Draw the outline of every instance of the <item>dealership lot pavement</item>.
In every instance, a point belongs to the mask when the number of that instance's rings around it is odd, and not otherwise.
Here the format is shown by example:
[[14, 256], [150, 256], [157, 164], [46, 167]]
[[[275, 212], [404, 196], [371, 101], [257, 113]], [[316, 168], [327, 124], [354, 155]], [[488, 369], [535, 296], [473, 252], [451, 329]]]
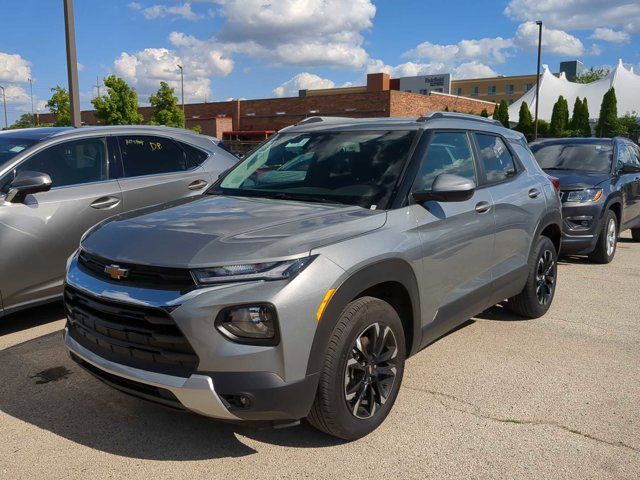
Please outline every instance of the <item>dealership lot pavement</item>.
[[605, 266], [591, 265], [582, 260], [563, 261], [559, 273], [561, 281], [552, 310], [541, 320], [520, 320], [496, 307], [472, 320], [408, 361], [403, 387], [394, 409], [382, 427], [364, 439], [346, 445], [303, 426], [281, 430], [260, 430], [230, 425], [170, 410], [130, 398], [99, 383], [70, 361], [61, 342], [62, 310], [59, 305], [42, 307], [0, 320], [0, 478], [321, 478], [640, 478], [640, 244], [633, 244], [625, 233], [614, 263]]

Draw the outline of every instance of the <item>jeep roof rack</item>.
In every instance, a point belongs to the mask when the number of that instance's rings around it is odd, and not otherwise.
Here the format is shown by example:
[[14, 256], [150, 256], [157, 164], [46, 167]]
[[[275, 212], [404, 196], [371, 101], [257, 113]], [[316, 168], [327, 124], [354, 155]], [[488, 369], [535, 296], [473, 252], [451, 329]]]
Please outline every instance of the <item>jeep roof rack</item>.
[[493, 119], [479, 116], [471, 114], [460, 113], [454, 112], [446, 112], [438, 111], [429, 113], [417, 119], [418, 122], [427, 122], [431, 120], [438, 119], [445, 119], [447, 118], [452, 119], [467, 120], [481, 122], [490, 124], [498, 126], [504, 126], [497, 120]]
[[300, 121], [295, 124], [296, 126], [314, 123], [325, 122], [331, 122], [336, 123], [355, 120], [351, 117], [347, 117], [317, 116], [313, 116], [304, 119]]

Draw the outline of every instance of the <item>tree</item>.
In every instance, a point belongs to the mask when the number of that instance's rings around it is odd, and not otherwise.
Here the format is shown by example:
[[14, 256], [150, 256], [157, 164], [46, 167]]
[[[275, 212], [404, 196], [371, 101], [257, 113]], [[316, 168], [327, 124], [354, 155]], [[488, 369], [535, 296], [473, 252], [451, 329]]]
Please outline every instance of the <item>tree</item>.
[[499, 104], [495, 107], [493, 115], [493, 119], [500, 121], [505, 128], [509, 128], [509, 118], [508, 105], [505, 100], [501, 100]]
[[622, 131], [621, 134], [627, 136], [635, 136], [640, 130], [640, 125], [638, 122], [638, 116], [636, 112], [631, 112], [633, 113], [628, 113], [618, 119], [620, 127]]
[[527, 103], [523, 101], [520, 107], [519, 114], [519, 119], [518, 123], [514, 129], [524, 134], [527, 135], [532, 133], [534, 124], [533, 117], [530, 111]]
[[189, 129], [196, 133], [201, 134], [202, 132], [202, 126], [198, 124], [197, 124], [192, 127]]
[[110, 75], [104, 79], [104, 83], [107, 88], [107, 94], [93, 99], [92, 102], [95, 108], [95, 116], [108, 125], [133, 125], [140, 124], [144, 118], [138, 111], [138, 100], [136, 92], [121, 78], [114, 75]]
[[537, 122], [537, 127], [538, 135], [542, 137], [546, 136], [549, 132], [549, 123], [544, 120], [540, 119]]
[[574, 82], [577, 83], [585, 84], [594, 82], [603, 78], [610, 73], [610, 70], [605, 68], [596, 68], [592, 67], [575, 77]]
[[164, 125], [172, 127], [183, 127], [185, 118], [182, 110], [178, 104], [178, 98], [174, 96], [174, 89], [170, 87], [166, 82], [161, 82], [160, 87], [155, 95], [151, 95], [149, 99], [150, 103], [154, 108], [150, 123], [160, 125]]
[[617, 112], [617, 100], [614, 87], [612, 87], [604, 96], [602, 101], [599, 119], [596, 128], [596, 135], [600, 137], [614, 137], [623, 134], [623, 129], [618, 119]]
[[486, 108], [483, 108], [482, 112], [481, 110], [480, 116], [487, 118], [489, 117], [489, 116], [488, 112]]
[[581, 103], [579, 118], [575, 123], [574, 128], [581, 136], [588, 137], [592, 135], [590, 122], [589, 121], [589, 114], [587, 98], [585, 97]]
[[549, 131], [550, 135], [556, 137], [563, 136], [568, 127], [569, 114], [567, 102], [562, 95], [558, 99], [553, 108]]
[[577, 130], [577, 126], [580, 119], [582, 108], [582, 103], [581, 98], [577, 97], [574, 103], [573, 112], [571, 118], [569, 122], [569, 128], [572, 130]]
[[443, 111], [445, 112], [449, 112], [449, 108], [447, 104], [447, 107], [446, 105]]
[[9, 129], [31, 128], [35, 126], [33, 115], [30, 113], [23, 113], [19, 119], [15, 121], [12, 125], [9, 126]]
[[71, 126], [70, 99], [68, 91], [64, 88], [58, 85], [55, 87], [51, 88], [52, 95], [46, 105], [55, 116], [55, 126]]

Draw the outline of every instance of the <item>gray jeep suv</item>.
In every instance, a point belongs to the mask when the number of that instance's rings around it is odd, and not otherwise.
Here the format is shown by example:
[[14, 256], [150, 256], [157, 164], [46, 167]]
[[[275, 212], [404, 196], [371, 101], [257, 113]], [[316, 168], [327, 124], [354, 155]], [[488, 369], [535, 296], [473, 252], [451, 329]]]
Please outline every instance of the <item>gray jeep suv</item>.
[[266, 420], [284, 424], [304, 418], [321, 430], [344, 439], [356, 439], [374, 430], [390, 412], [401, 383], [405, 360], [472, 316], [499, 302], [529, 318], [545, 314], [553, 299], [556, 282], [556, 259], [561, 237], [561, 207], [558, 192], [533, 158], [522, 135], [481, 117], [440, 113], [417, 119], [367, 119], [311, 118], [281, 131], [227, 173], [203, 195], [110, 218], [86, 233], [77, 252], [69, 259], [64, 299], [68, 321], [64, 336], [73, 359], [104, 382], [139, 397], [225, 420]]

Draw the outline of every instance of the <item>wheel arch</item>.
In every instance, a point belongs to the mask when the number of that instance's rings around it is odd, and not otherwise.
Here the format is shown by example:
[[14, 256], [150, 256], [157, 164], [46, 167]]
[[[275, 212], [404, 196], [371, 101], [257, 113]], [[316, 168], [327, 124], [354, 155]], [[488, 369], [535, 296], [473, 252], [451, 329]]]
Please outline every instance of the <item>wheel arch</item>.
[[352, 301], [364, 296], [372, 296], [387, 302], [396, 310], [403, 324], [405, 334], [407, 357], [418, 351], [421, 338], [421, 327], [420, 304], [418, 284], [414, 271], [407, 261], [400, 259], [386, 259], [367, 266], [350, 275], [336, 290], [326, 307], [318, 324], [312, 345], [307, 368], [307, 376], [321, 371], [324, 360], [324, 355], [332, 332], [344, 308]]
[[[538, 224], [533, 238], [535, 240], [542, 236], [550, 238], [556, 248], [557, 253], [560, 252], [562, 236], [562, 216], [560, 211], [548, 211], [542, 218]], [[530, 256], [536, 243], [536, 241], [531, 241]]]

